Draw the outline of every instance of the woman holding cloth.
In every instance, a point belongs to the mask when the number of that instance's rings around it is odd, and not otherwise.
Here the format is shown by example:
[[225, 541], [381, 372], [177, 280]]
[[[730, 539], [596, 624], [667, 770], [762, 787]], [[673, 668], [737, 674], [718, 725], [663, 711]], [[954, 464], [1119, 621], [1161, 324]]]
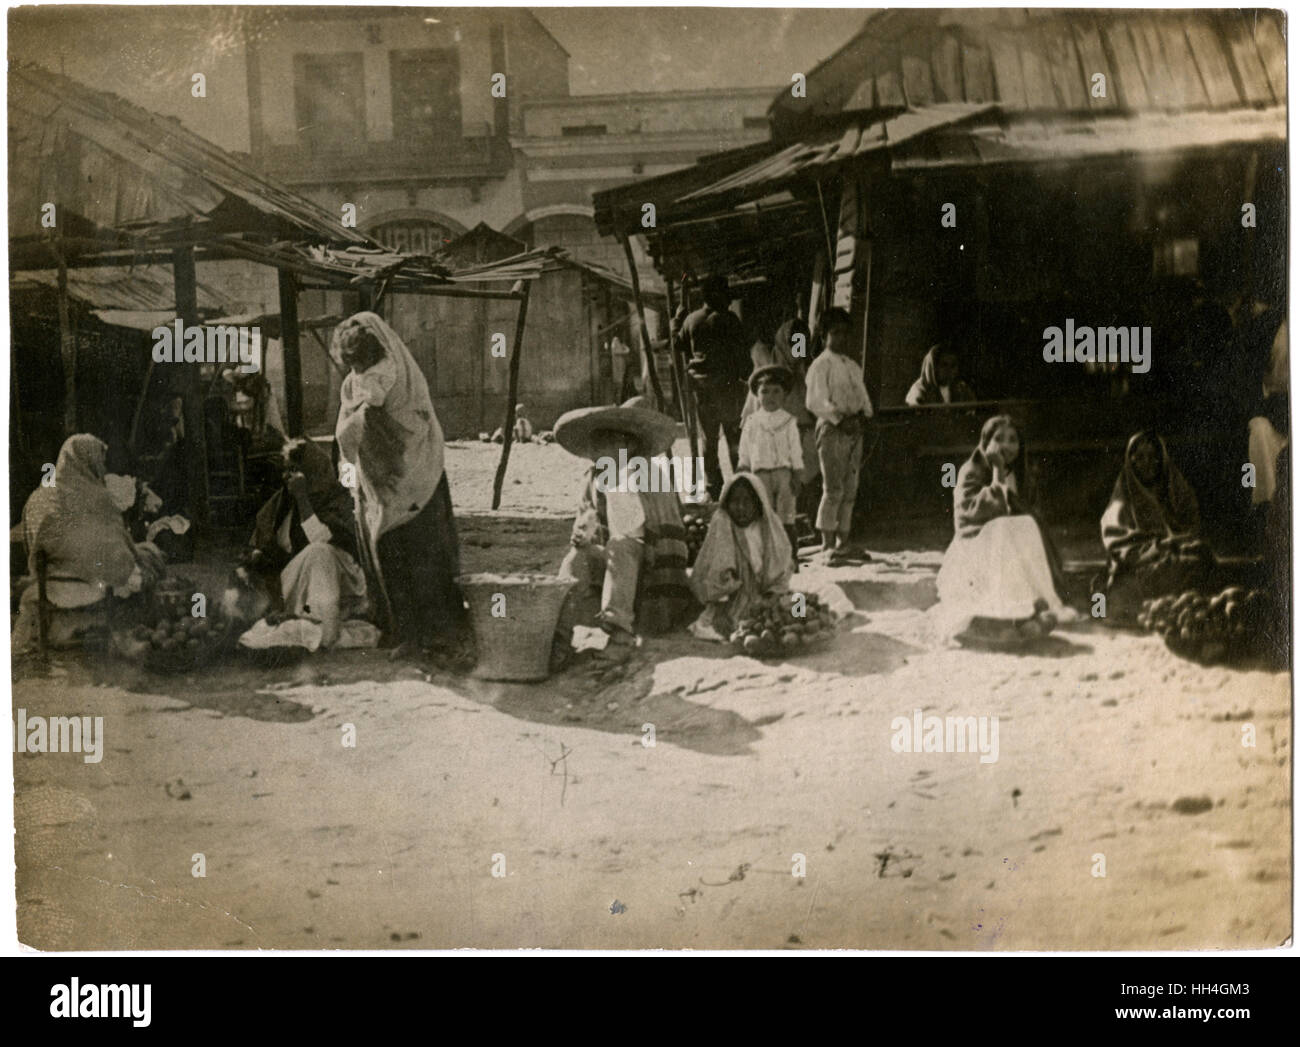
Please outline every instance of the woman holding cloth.
[[444, 439], [422, 372], [397, 333], [374, 312], [359, 312], [341, 323], [334, 332], [330, 353], [346, 374], [341, 387], [336, 436], [343, 463], [353, 468], [341, 470], [346, 484], [351, 478], [363, 553], [374, 575], [388, 611], [387, 634], [398, 642], [392, 658], [411, 658], [425, 651], [455, 656], [469, 638], [468, 621], [459, 582], [459, 547], [444, 464]]

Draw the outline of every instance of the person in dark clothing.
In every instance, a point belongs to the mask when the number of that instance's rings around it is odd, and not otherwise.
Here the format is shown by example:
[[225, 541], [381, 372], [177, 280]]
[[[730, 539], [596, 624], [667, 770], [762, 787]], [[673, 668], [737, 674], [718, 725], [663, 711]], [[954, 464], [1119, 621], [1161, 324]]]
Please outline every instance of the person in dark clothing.
[[731, 295], [725, 276], [712, 276], [703, 283], [704, 305], [688, 315], [682, 323], [680, 343], [688, 359], [687, 369], [693, 381], [697, 413], [704, 436], [703, 458], [707, 485], [712, 500], [717, 500], [724, 485], [718, 457], [719, 431], [725, 434], [732, 470], [736, 470], [742, 413], [750, 370], [749, 345], [740, 319], [729, 310]]
[[342, 621], [365, 613], [367, 588], [364, 572], [359, 564], [352, 496], [338, 480], [329, 455], [310, 440], [298, 439], [285, 444], [283, 485], [258, 512], [244, 565], [264, 586], [273, 608], [322, 623], [322, 646], [330, 647], [338, 640]]

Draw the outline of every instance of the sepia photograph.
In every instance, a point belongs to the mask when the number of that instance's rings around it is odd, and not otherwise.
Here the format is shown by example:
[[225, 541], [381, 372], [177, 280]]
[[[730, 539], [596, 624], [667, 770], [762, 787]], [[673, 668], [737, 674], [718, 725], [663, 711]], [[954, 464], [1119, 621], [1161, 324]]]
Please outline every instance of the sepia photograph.
[[1103, 952], [1289, 949], [1293, 940], [1292, 557], [1289, 431], [1287, 13], [1269, 9], [36, 5], [7, 9], [10, 667], [16, 937], [34, 952], [377, 950]]

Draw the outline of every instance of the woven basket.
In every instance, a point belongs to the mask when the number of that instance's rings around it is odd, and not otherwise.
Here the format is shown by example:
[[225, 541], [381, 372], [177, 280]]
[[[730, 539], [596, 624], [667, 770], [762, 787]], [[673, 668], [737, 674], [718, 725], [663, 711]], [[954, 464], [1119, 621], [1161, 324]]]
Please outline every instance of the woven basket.
[[[574, 581], [547, 575], [505, 575], [477, 574], [460, 577], [459, 581], [468, 604], [477, 642], [478, 661], [472, 675], [479, 679], [508, 681], [538, 681], [548, 677], [552, 646], [561, 608]], [[504, 597], [504, 616], [493, 616], [494, 604], [500, 607], [497, 594]]]

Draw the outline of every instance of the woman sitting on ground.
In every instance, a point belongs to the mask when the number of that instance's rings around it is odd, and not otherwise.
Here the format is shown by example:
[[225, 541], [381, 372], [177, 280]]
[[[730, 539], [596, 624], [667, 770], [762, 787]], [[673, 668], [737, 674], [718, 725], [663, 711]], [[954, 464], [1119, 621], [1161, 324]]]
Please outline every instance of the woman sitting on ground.
[[741, 620], [747, 618], [767, 594], [786, 591], [792, 572], [791, 546], [781, 519], [771, 505], [766, 487], [756, 475], [742, 472], [733, 475], [724, 488], [692, 571], [691, 586], [697, 598], [706, 607], [692, 627], [692, 633], [702, 639], [726, 641]]
[[1200, 521], [1196, 495], [1169, 455], [1162, 437], [1145, 430], [1132, 436], [1127, 444], [1123, 467], [1115, 482], [1109, 503], [1101, 519], [1101, 536], [1109, 558], [1109, 574], [1106, 584], [1109, 604], [1107, 616], [1137, 611], [1142, 600], [1207, 585], [1216, 562], [1210, 549], [1199, 539]]
[[358, 560], [352, 494], [338, 481], [329, 455], [311, 440], [297, 439], [285, 443], [282, 454], [285, 466], [283, 487], [259, 510], [245, 565], [264, 585], [274, 611], [319, 622], [322, 628], [321, 646], [329, 648], [338, 641], [342, 621], [363, 615], [366, 608], [366, 581]]
[[937, 580], [939, 604], [935, 611], [943, 634], [948, 638], [981, 640], [1031, 640], [1047, 634], [1058, 622], [1074, 620], [1075, 612], [1064, 604], [1058, 589], [1059, 568], [1049, 540], [1035, 515], [1025, 449], [1016, 423], [1007, 415], [997, 415], [983, 425], [979, 445], [959, 471], [954, 498], [955, 535], [944, 556]]
[[11, 643], [16, 654], [34, 649], [39, 639], [38, 557], [45, 557], [47, 640], [54, 648], [75, 647], [94, 637], [106, 635], [114, 605], [110, 597], [127, 597], [149, 589], [164, 575], [165, 558], [153, 543], [134, 543], [105, 482], [108, 445], [91, 434], [77, 434], [64, 442], [55, 465], [52, 487], [40, 487], [26, 500], [22, 520], [28, 566]]
[[555, 423], [555, 440], [571, 453], [593, 461], [585, 477], [568, 553], [560, 566], [559, 576], [576, 581], [562, 610], [557, 628], [557, 646], [561, 654], [568, 649], [574, 625], [597, 624], [617, 644], [635, 644], [637, 628], [650, 633], [664, 632], [680, 622], [691, 601], [686, 575], [687, 551], [679, 498], [662, 456], [670, 447], [677, 431], [673, 419], [642, 405], [638, 396], [621, 407], [593, 407], [568, 412]]

